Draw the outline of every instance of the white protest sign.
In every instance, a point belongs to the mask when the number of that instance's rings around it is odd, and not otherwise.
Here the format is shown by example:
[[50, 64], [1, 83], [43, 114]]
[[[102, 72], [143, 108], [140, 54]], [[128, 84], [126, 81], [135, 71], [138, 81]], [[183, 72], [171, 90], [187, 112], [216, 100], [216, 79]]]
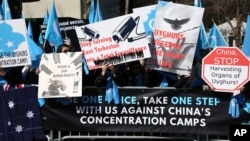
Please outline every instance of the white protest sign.
[[88, 66], [89, 70], [100, 68], [100, 66], [104, 61], [111, 65], [119, 64], [132, 61], [151, 57], [148, 45], [149, 41], [146, 34], [141, 21], [140, 15], [132, 14], [122, 16], [90, 24], [78, 27], [75, 29], [77, 34], [80, 46], [82, 50]]
[[13, 20], [4, 20], [0, 21], [0, 66], [3, 68], [9, 67], [20, 66], [31, 65], [31, 60], [27, 39], [27, 33], [25, 21], [24, 19], [15, 19]]
[[248, 58], [244, 54], [238, 47], [217, 47], [211, 51], [208, 55], [203, 58], [202, 63], [202, 77], [205, 82], [212, 88], [216, 91], [229, 92], [233, 92], [238, 88], [242, 86], [247, 82], [249, 81], [249, 62]]
[[43, 54], [41, 58], [40, 66], [39, 67], [41, 71], [39, 75], [39, 82], [38, 97], [41, 98], [45, 98], [66, 97], [78, 97], [82, 95], [82, 52], [69, 52], [65, 53], [57, 53]]

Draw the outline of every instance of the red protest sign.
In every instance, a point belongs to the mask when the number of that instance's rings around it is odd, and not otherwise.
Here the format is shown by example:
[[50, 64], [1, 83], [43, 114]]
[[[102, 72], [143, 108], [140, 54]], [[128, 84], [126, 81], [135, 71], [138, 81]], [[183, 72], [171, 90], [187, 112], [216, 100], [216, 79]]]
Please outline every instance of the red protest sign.
[[207, 56], [203, 58], [202, 63], [202, 77], [205, 82], [212, 88], [213, 88], [217, 91], [228, 92], [232, 92], [238, 88], [242, 86], [247, 82], [249, 81], [249, 60], [247, 56], [245, 56], [243, 52], [237, 47], [215, 47]]

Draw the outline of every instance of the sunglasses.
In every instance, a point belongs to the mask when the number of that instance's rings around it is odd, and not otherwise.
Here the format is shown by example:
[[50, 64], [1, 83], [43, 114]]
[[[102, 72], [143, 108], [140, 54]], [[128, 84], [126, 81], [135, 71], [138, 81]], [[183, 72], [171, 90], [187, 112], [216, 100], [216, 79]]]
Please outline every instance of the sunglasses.
[[64, 53], [70, 52], [70, 50], [62, 50], [63, 54]]

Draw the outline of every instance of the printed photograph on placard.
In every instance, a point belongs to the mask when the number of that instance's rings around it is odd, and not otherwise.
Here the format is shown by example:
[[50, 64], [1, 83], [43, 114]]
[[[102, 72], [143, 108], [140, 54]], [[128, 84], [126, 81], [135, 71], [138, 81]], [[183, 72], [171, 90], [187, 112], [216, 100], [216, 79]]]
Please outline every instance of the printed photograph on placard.
[[80, 52], [69, 52], [67, 53], [55, 53], [43, 54], [41, 60], [40, 66], [39, 67], [41, 71], [39, 75], [39, 82], [38, 97], [41, 98], [45, 98], [66, 97], [77, 97], [82, 95], [82, 53]]

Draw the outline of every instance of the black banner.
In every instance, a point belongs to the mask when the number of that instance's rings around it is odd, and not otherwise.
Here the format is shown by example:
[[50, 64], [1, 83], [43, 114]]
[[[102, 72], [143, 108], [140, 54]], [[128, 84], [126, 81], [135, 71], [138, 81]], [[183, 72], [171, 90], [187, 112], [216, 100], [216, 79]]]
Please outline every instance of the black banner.
[[135, 88], [133, 89], [119, 88], [120, 100], [120, 104], [109, 104], [105, 102], [105, 89], [87, 88], [83, 90], [83, 97], [73, 98], [66, 98], [46, 99], [46, 104], [42, 107], [42, 111], [44, 118], [44, 126], [46, 130], [89, 131], [132, 132], [178, 133], [197, 134], [229, 135], [229, 129], [231, 124], [238, 124], [249, 123], [250, 119], [250, 114], [245, 112], [241, 107], [240, 112], [240, 117], [236, 119], [232, 118], [228, 112], [231, 95], [230, 93], [224, 93], [205, 91], [189, 91], [169, 89], [149, 89]]

